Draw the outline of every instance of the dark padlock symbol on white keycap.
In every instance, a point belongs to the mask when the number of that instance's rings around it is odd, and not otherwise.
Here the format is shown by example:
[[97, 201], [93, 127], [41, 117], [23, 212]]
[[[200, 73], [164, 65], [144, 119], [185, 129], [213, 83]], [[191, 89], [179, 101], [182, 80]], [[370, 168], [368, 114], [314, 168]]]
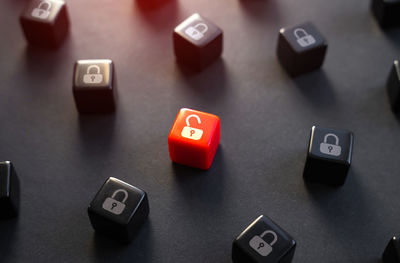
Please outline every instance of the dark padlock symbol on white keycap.
[[46, 19], [49, 17], [51, 8], [52, 6], [50, 2], [46, 1], [42, 1], [38, 6], [38, 7], [33, 10], [31, 14], [32, 16], [33, 17], [41, 19]]
[[[249, 242], [250, 247], [252, 248], [262, 256], [265, 257], [269, 255], [273, 250], [273, 246], [278, 240], [277, 234], [270, 230], [268, 230], [263, 232], [260, 236], [254, 236]], [[269, 243], [264, 240], [263, 238], [268, 234], [273, 236], [273, 240]]]
[[306, 32], [307, 31], [301, 28], [298, 28], [294, 30], [294, 34], [297, 40], [298, 44], [302, 47], [307, 47], [316, 43], [316, 41], [314, 37]]
[[[126, 190], [122, 189], [119, 189], [115, 191], [111, 197], [106, 198], [106, 199], [103, 204], [103, 209], [117, 215], [120, 215], [124, 210], [126, 206], [126, 204], [125, 203], [128, 197], [128, 193]], [[116, 195], [119, 193], [123, 193], [123, 197], [122, 201], [120, 201], [116, 200]]]
[[[92, 65], [88, 67], [87, 70], [86, 74], [84, 75], [83, 82], [87, 84], [96, 84], [101, 83], [103, 79], [103, 75], [101, 73], [100, 67], [96, 65]], [[91, 73], [92, 68], [96, 70], [96, 73]]]
[[188, 36], [195, 40], [199, 40], [203, 38], [205, 33], [208, 31], [208, 26], [204, 23], [199, 23], [194, 26], [191, 26], [186, 29], [185, 32]]
[[196, 118], [199, 124], [201, 124], [201, 120], [199, 116], [194, 114], [191, 114], [193, 115], [189, 115], [186, 119], [186, 124], [188, 125], [184, 127], [181, 133], [181, 136], [189, 139], [196, 140], [200, 140], [203, 134], [203, 130], [190, 127], [190, 121], [189, 123], [190, 118]]
[[[325, 154], [335, 156], [340, 156], [341, 152], [341, 146], [339, 146], [339, 139], [337, 135], [331, 133], [324, 135], [324, 142], [320, 144], [320, 151]], [[328, 138], [331, 137], [335, 139], [335, 144], [332, 144], [328, 143]]]

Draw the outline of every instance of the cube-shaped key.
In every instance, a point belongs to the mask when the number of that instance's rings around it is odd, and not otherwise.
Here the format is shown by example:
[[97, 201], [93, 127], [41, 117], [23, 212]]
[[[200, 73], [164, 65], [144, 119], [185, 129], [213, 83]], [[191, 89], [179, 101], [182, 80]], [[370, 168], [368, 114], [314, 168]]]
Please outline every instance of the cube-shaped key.
[[386, 28], [400, 26], [400, 0], [372, 0], [372, 11], [375, 16], [381, 27]]
[[19, 180], [15, 171], [15, 169], [11, 162], [7, 161], [3, 162], [0, 162], [0, 219], [4, 219], [11, 218], [17, 216], [19, 208], [20, 188]]
[[322, 66], [328, 46], [326, 40], [323, 36], [312, 23], [308, 22], [291, 28], [282, 28], [279, 34], [277, 50], [277, 54], [282, 66], [284, 67], [290, 76], [294, 77], [316, 70]]
[[295, 240], [287, 233], [269, 218], [265, 216], [261, 215], [234, 240], [232, 248], [232, 258], [234, 263], [287, 263], [291, 262], [294, 255], [296, 244]]
[[98, 60], [80, 60], [75, 63], [73, 82], [73, 93], [78, 111], [83, 114], [110, 113], [114, 112], [116, 107], [116, 94], [114, 66], [112, 61], [107, 59], [102, 59]]
[[212, 163], [220, 141], [220, 120], [218, 116], [207, 113], [184, 108], [179, 111], [168, 137], [169, 152], [171, 160], [177, 163], [202, 169], [209, 169]]
[[209, 20], [197, 14], [193, 14], [183, 22], [175, 28], [173, 35], [174, 50], [178, 63], [186, 65], [195, 70], [202, 70], [222, 55], [223, 45], [223, 34], [222, 30]]
[[400, 263], [400, 240], [395, 237], [393, 237], [389, 242], [382, 256], [382, 263]]
[[60, 0], [31, 0], [27, 5], [20, 17], [20, 21], [25, 37], [30, 44], [37, 46], [54, 48], [61, 44], [68, 34], [70, 25], [68, 11], [65, 2]]
[[392, 67], [387, 83], [387, 89], [390, 103], [392, 108], [394, 112], [400, 112], [400, 72], [399, 61], [395, 60]]
[[148, 217], [149, 209], [147, 194], [142, 190], [113, 177], [109, 177], [98, 192], [88, 208], [88, 212], [91, 224], [96, 231], [118, 239], [125, 242], [129, 242], [133, 238], [135, 233]]
[[353, 144], [354, 138], [353, 133], [345, 130], [331, 129], [313, 126], [311, 132], [306, 162], [304, 170], [304, 179], [308, 181], [337, 186], [343, 185], [345, 181], [351, 164]]

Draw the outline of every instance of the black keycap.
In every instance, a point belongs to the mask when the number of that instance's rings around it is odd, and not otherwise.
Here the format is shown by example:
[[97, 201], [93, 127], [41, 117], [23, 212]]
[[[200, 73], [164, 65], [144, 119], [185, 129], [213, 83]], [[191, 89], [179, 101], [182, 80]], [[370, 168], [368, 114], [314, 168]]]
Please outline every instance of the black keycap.
[[386, 28], [400, 26], [400, 0], [372, 0], [372, 11], [382, 28]]
[[114, 66], [112, 61], [107, 59], [103, 59], [101, 60], [80, 60], [75, 63], [73, 82], [73, 93], [78, 111], [83, 114], [92, 114], [111, 113], [115, 111], [116, 103], [116, 94]]
[[91, 223], [94, 229], [99, 232], [118, 239], [125, 242], [129, 242], [133, 238], [135, 233], [142, 224], [147, 219], [149, 212], [149, 207], [147, 195], [144, 191], [115, 178], [109, 177], [98, 192], [88, 208], [88, 212]]
[[337, 186], [343, 185], [346, 179], [351, 163], [354, 137], [352, 132], [344, 130], [331, 129], [313, 126], [311, 132], [306, 162], [304, 170], [304, 179], [308, 181]]
[[387, 89], [390, 103], [393, 110], [395, 112], [399, 113], [400, 111], [400, 72], [399, 61], [395, 60], [393, 64], [387, 83]]
[[17, 216], [19, 208], [19, 203], [20, 189], [19, 180], [15, 171], [15, 169], [11, 162], [6, 161], [4, 162], [0, 162], [0, 218], [3, 219], [11, 218]]
[[279, 60], [290, 76], [294, 77], [316, 70], [322, 66], [328, 46], [326, 40], [313, 24], [308, 22], [291, 28], [282, 28], [279, 34], [277, 52]]
[[222, 53], [223, 47], [223, 34], [222, 30], [209, 20], [197, 14], [194, 14], [187, 19], [175, 28], [173, 35], [174, 50], [178, 63], [186, 65], [195, 70], [201, 70], [203, 69], [214, 61], [219, 58]]
[[382, 262], [385, 263], [400, 263], [400, 241], [395, 237], [393, 237], [389, 242], [382, 256]]
[[37, 46], [54, 48], [61, 44], [68, 34], [70, 25], [68, 11], [65, 2], [60, 0], [34, 0], [29, 2], [20, 17], [20, 20], [25, 37], [30, 44]]
[[294, 255], [296, 244], [294, 239], [268, 217], [261, 215], [234, 240], [232, 250], [232, 258], [234, 263], [287, 263], [291, 262]]

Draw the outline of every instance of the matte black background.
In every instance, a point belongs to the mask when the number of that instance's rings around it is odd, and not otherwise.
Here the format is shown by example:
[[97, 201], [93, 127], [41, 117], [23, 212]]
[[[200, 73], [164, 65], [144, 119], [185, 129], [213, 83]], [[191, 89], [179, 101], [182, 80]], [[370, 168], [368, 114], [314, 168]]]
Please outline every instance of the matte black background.
[[[26, 1], [19, 0], [2, 0], [0, 4], [1, 39], [0, 44], [0, 159], [13, 161], [21, 181], [22, 195], [20, 216], [15, 220], [0, 222], [0, 262], [168, 262], [215, 263], [230, 262], [231, 244], [234, 238], [261, 214], [268, 215], [297, 240], [298, 245], [293, 262], [352, 262], [377, 263], [390, 237], [400, 230], [399, 184], [400, 122], [391, 111], [384, 86], [393, 60], [400, 55], [400, 30], [381, 31], [369, 10], [370, 1], [348, 0], [324, 1], [314, 0], [171, 0], [155, 8], [130, 0], [69, 0], [68, 6], [72, 23], [71, 35], [58, 51], [44, 51], [28, 48], [17, 19]], [[148, 192], [151, 210], [149, 219], [129, 247], [94, 234], [85, 209], [108, 176], [114, 176]], [[205, 172], [172, 164], [168, 156], [167, 136], [180, 107], [188, 107], [218, 115], [221, 119], [222, 131], [221, 144], [211, 169]], [[355, 138], [352, 167], [346, 184], [339, 189], [305, 185], [302, 176], [311, 125], [317, 125], [347, 129], [354, 132]], [[115, 62], [120, 100], [115, 115], [80, 118], [75, 107], [72, 94], [72, 72], [75, 59], [110, 58]], [[213, 21], [224, 30], [225, 48], [222, 59], [200, 74], [187, 72], [176, 65], [172, 45], [172, 29], [195, 11]], [[330, 43], [323, 70], [292, 80], [282, 69], [276, 58], [276, 45], [279, 28], [312, 20]]]

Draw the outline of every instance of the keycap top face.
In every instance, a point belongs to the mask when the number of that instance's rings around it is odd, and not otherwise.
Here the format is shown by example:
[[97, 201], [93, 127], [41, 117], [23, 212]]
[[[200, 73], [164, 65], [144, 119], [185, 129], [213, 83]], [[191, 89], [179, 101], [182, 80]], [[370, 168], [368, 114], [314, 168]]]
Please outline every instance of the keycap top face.
[[219, 122], [219, 117], [215, 115], [191, 109], [183, 108], [179, 112], [170, 132], [170, 138], [179, 140], [185, 143], [197, 145], [206, 147], [210, 144], [214, 134]]
[[61, 10], [65, 5], [65, 1], [55, 0], [33, 0], [27, 5], [22, 14], [22, 17], [29, 20], [32, 20], [43, 23], [53, 23], [56, 19]]
[[399, 263], [400, 261], [400, 243], [399, 239], [395, 236], [391, 238], [386, 247], [383, 254], [382, 255], [382, 263]]
[[350, 164], [351, 162], [353, 142], [353, 135], [351, 132], [344, 130], [326, 128], [315, 126], [312, 127], [309, 150], [309, 155], [313, 157], [335, 161], [344, 162]]
[[243, 251], [255, 262], [266, 263], [273, 263], [278, 262], [293, 249], [295, 248], [296, 244], [293, 238], [269, 218], [265, 216], [260, 216], [238, 236], [234, 242]]
[[222, 30], [208, 19], [198, 14], [194, 14], [188, 18], [180, 24], [175, 28], [174, 32], [193, 44], [200, 47], [204, 47], [211, 42], [220, 35], [222, 34]]
[[98, 89], [96, 88], [112, 89], [113, 67], [113, 62], [108, 59], [98, 59], [94, 60], [78, 60], [75, 65], [74, 80], [74, 87], [81, 89]]
[[138, 188], [128, 184], [118, 179], [110, 177], [103, 185], [94, 198], [90, 205], [90, 209], [100, 215], [112, 221], [117, 222], [121, 224], [128, 224], [132, 217], [135, 213], [138, 207], [144, 199], [145, 195], [144, 191]]
[[311, 22], [307, 22], [300, 25], [294, 27], [281, 29], [281, 33], [286, 39], [290, 44], [293, 49], [298, 53], [306, 52], [321, 46], [326, 46], [327, 44], [326, 40], [323, 36]]

